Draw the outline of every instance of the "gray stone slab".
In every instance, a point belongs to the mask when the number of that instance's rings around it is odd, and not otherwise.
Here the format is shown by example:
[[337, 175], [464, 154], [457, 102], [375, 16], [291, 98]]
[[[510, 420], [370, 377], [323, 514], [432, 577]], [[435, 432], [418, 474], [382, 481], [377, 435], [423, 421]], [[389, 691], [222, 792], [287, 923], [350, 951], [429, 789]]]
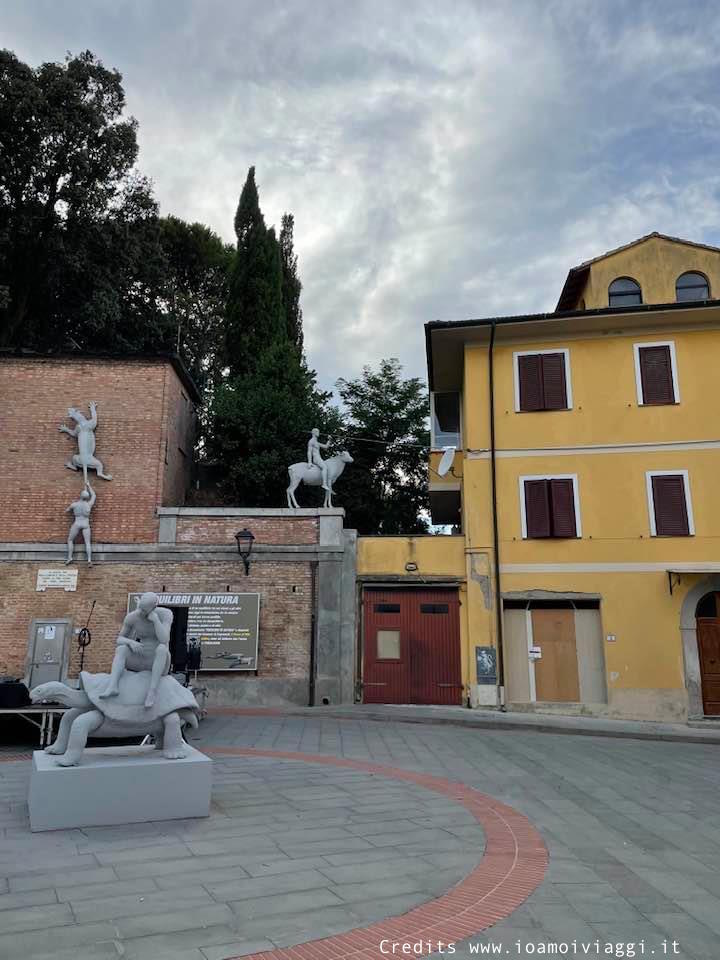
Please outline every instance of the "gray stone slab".
[[274, 945], [270, 940], [242, 940], [223, 945], [211, 946], [206, 946], [200, 949], [205, 960], [230, 960], [230, 958], [240, 957], [252, 954], [268, 951], [273, 949]]
[[20, 908], [4, 910], [0, 917], [0, 930], [3, 934], [43, 929], [49, 926], [55, 926], [74, 923], [74, 918], [69, 904], [55, 904]]
[[140, 878], [129, 880], [117, 880], [109, 883], [89, 884], [74, 884], [69, 886], [57, 885], [55, 892], [60, 902], [77, 901], [83, 902], [130, 894], [142, 895], [149, 892], [158, 891], [158, 886], [152, 878]]
[[166, 860], [178, 860], [192, 857], [193, 853], [186, 844], [176, 843], [157, 845], [149, 841], [142, 845], [138, 844], [133, 847], [118, 850], [114, 849], [104, 852], [98, 852], [94, 854], [96, 861], [102, 865], [112, 866], [143, 861], [149, 861], [158, 862]]
[[115, 941], [103, 941], [98, 943], [84, 944], [80, 947], [74, 946], [63, 949], [54, 949], [49, 952], [34, 953], [23, 960], [118, 960], [119, 956]]
[[308, 914], [321, 908], [341, 904], [343, 900], [336, 891], [325, 888], [320, 888], [272, 895], [229, 902], [229, 906], [238, 917], [244, 919], [264, 918], [277, 914], [291, 914], [304, 913]]
[[213, 883], [206, 883], [206, 888], [216, 900], [229, 901], [254, 898], [266, 895], [318, 888], [329, 887], [328, 878], [316, 870], [306, 870], [300, 872], [274, 876], [256, 877], [221, 884]]
[[177, 931], [143, 935], [120, 940], [119, 945], [125, 959], [130, 960], [154, 960], [158, 958], [173, 957], [185, 950], [201, 949], [201, 946], [232, 943], [241, 935], [235, 927], [227, 924], [214, 924]]
[[113, 922], [122, 939], [161, 933], [172, 933], [204, 926], [219, 925], [225, 925], [232, 922], [233, 917], [232, 912], [225, 904], [215, 904], [190, 911], [172, 911], [140, 916], [119, 918]]
[[[44, 889], [42, 890], [0, 895], [0, 912], [6, 910], [32, 906], [57, 903], [59, 899], [56, 895], [55, 891], [51, 889]], [[0, 915], [0, 930], [2, 930], [2, 918]]]
[[321, 868], [321, 872], [334, 883], [352, 883], [364, 881], [373, 881], [395, 876], [405, 876], [411, 874], [426, 875], [434, 869], [430, 864], [420, 858], [403, 858], [395, 860], [383, 860], [362, 864]]
[[426, 894], [418, 900], [429, 899], [426, 889], [426, 878], [422, 875], [401, 875], [383, 879], [379, 878], [362, 882], [342, 883], [331, 887], [332, 891], [345, 902], [351, 903], [377, 899], [384, 896], [389, 897], [411, 893]]
[[202, 888], [196, 888], [189, 874], [187, 887], [168, 891], [141, 892], [89, 900], [70, 900], [70, 905], [77, 922], [81, 923], [90, 921], [113, 920], [118, 918], [160, 913], [182, 909], [191, 912], [199, 908], [211, 905], [216, 901]]
[[120, 824], [209, 816], [213, 761], [188, 744], [184, 759], [167, 760], [155, 749], [119, 747], [86, 749], [78, 767], [60, 767], [52, 756], [42, 751], [34, 751], [28, 804], [32, 831], [56, 830], [63, 828]]
[[98, 862], [93, 855], [61, 854], [44, 857], [41, 853], [23, 854], [16, 852], [0, 864], [0, 876], [7, 878], [32, 874], [48, 873], [57, 869], [73, 870], [97, 867]]
[[75, 883], [79, 884], [112, 882], [118, 878], [111, 867], [86, 869], [70, 869], [63, 871], [59, 870], [48, 873], [33, 872], [32, 874], [16, 876], [9, 878], [9, 888], [11, 892], [19, 892], [52, 888], [60, 886], [69, 886]]

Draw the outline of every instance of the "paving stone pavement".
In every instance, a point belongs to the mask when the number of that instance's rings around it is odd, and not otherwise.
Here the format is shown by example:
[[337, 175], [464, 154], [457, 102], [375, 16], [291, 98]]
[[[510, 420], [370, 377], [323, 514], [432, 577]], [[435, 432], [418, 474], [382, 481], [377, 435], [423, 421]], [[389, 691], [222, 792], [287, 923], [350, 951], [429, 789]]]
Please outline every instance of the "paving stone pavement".
[[[213, 816], [207, 820], [28, 834], [24, 804], [29, 763], [0, 763], [0, 921], [0, 957], [15, 960], [175, 957], [181, 960], [217, 960], [308, 941], [399, 914], [449, 889], [474, 867], [483, 853], [482, 830], [462, 806], [422, 788], [351, 770], [268, 759], [217, 757]], [[720, 754], [715, 746], [396, 723], [307, 717], [208, 717], [192, 737], [197, 748], [230, 746], [346, 757], [449, 778], [479, 789], [524, 813], [540, 831], [551, 853], [546, 880], [508, 919], [454, 947], [457, 960], [476, 955], [542, 956], [550, 944], [570, 944], [566, 956], [605, 957], [634, 955], [711, 960], [720, 958]]]

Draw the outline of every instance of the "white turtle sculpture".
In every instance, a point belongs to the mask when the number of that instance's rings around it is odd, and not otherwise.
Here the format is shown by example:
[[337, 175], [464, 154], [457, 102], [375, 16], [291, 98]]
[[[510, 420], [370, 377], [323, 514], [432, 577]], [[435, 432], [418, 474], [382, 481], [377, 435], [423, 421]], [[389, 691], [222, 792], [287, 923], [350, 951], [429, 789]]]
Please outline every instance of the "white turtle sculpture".
[[119, 681], [119, 694], [115, 697], [101, 699], [100, 695], [107, 688], [110, 678], [108, 674], [91, 674], [84, 671], [80, 673], [80, 689], [74, 689], [62, 683], [53, 681], [36, 686], [30, 693], [33, 703], [48, 701], [59, 702], [71, 708], [63, 715], [56, 740], [44, 752], [58, 756], [57, 763], [62, 766], [74, 766], [78, 764], [90, 733], [107, 738], [153, 735], [164, 756], [169, 759], [179, 759], [186, 756], [182, 731], [183, 725], [198, 726], [199, 705], [191, 691], [168, 674], [159, 680], [154, 706], [144, 707], [151, 677], [150, 671], [124, 672]]

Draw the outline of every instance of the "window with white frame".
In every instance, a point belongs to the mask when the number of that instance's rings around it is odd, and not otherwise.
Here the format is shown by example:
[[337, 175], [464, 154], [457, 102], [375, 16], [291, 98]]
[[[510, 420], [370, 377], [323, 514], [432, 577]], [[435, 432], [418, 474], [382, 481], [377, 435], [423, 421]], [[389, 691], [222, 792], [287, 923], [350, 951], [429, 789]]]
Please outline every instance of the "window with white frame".
[[577, 474], [520, 476], [519, 485], [522, 539], [575, 538], [581, 537], [581, 526]]
[[518, 351], [513, 353], [515, 412], [563, 410], [572, 408], [572, 391], [570, 373], [569, 350], [564, 348], [551, 350], [533, 351]]
[[673, 471], [647, 471], [646, 478], [650, 531], [652, 536], [691, 536], [695, 534], [688, 470], [675, 470]]
[[663, 405], [679, 403], [680, 399], [675, 345], [673, 341], [634, 343], [634, 353], [637, 399], [639, 405]]

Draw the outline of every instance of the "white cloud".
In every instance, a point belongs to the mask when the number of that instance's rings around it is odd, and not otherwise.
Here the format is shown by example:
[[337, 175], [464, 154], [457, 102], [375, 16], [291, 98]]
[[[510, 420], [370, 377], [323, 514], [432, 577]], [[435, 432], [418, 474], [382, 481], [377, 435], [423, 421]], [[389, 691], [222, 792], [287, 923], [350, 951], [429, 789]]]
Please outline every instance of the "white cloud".
[[231, 240], [234, 209], [248, 166], [255, 163], [266, 220], [278, 223], [284, 209], [295, 213], [309, 357], [325, 385], [383, 356], [398, 355], [414, 375], [424, 373], [424, 321], [552, 309], [569, 266], [655, 229], [712, 243], [718, 234], [718, 185], [714, 161], [717, 132], [715, 37], [720, 13], [712, 2], [680, 7], [666, 0], [633, 3], [568, 0], [388, 4], [373, 0], [350, 4], [216, 0], [44, 2], [4, 10], [4, 42], [32, 63], [89, 47], [124, 74], [129, 108], [140, 120], [141, 168], [152, 176], [163, 211], [208, 223]]

